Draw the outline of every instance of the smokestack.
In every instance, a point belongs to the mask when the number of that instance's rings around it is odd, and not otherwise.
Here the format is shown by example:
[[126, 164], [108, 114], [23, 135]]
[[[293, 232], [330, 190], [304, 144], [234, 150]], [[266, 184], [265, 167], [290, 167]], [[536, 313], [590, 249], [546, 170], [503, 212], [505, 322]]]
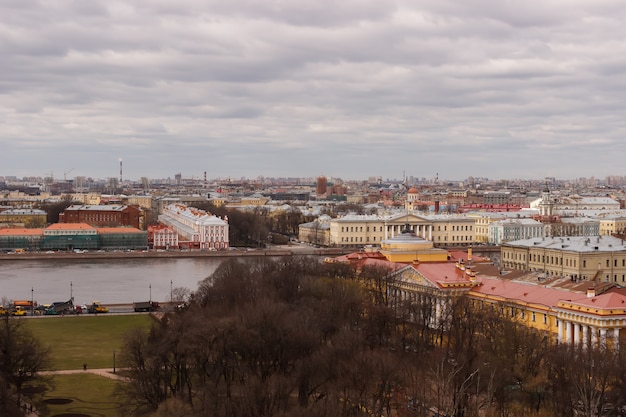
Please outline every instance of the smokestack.
[[119, 161], [120, 173], [119, 171], [120, 179], [120, 183], [122, 183], [123, 179], [122, 171], [123, 173], [122, 164], [122, 160], [120, 157]]

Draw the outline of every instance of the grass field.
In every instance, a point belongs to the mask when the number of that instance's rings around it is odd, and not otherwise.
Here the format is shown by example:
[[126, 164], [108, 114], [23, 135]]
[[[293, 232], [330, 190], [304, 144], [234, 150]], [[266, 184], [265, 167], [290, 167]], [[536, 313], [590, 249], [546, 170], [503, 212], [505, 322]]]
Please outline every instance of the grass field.
[[[113, 368], [113, 351], [119, 354], [124, 335], [135, 328], [148, 329], [154, 319], [148, 314], [122, 315], [103, 315], [94, 316], [71, 316], [48, 318], [32, 318], [23, 321], [24, 326], [45, 344], [50, 347], [50, 370], [82, 370], [85, 362], [90, 369], [103, 368]], [[80, 372], [75, 374], [53, 376], [52, 389], [43, 394], [46, 409], [42, 410], [46, 416], [67, 415], [82, 415], [104, 417], [119, 417], [120, 402], [114, 396], [116, 386], [119, 382], [109, 378], [88, 373]]]
[[78, 414], [102, 417], [119, 417], [120, 404], [113, 395], [117, 382], [108, 378], [85, 373], [86, 374], [56, 375], [54, 379], [54, 388], [44, 394], [45, 408], [45, 414], [49, 416]]
[[132, 329], [137, 328], [148, 329], [154, 319], [149, 315], [145, 314], [127, 315], [103, 315], [93, 316], [71, 316], [48, 318], [36, 318], [24, 320], [24, 325], [47, 346], [51, 348], [51, 370], [82, 369], [84, 363], [90, 368], [113, 368], [113, 351], [119, 352], [122, 345], [123, 336]]

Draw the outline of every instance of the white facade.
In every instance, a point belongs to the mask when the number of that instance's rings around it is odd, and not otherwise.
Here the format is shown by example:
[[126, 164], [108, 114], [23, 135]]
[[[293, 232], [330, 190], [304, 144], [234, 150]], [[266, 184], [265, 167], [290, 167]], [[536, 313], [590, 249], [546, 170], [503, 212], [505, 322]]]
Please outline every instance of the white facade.
[[229, 228], [227, 218], [222, 219], [208, 213], [206, 211], [197, 209], [180, 204], [171, 204], [164, 208], [162, 215], [159, 215], [159, 222], [169, 226], [173, 227], [180, 237], [185, 241], [192, 247], [196, 247], [200, 249], [219, 250], [227, 249], [229, 246]]
[[540, 237], [544, 237], [544, 225], [538, 221], [530, 219], [512, 219], [508, 220], [499, 220], [488, 225], [488, 243], [496, 245], [499, 245], [503, 242]]
[[179, 244], [178, 239], [178, 235], [174, 229], [170, 226], [158, 229], [153, 231], [153, 248], [163, 248], [167, 249], [172, 248], [178, 248]]

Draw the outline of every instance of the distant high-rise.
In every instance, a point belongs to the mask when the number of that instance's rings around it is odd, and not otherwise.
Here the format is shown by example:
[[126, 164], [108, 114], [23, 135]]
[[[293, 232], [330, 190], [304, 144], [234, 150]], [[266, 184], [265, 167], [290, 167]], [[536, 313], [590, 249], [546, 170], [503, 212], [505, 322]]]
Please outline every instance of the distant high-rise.
[[327, 192], [327, 178], [323, 176], [321, 176], [317, 178], [317, 182], [316, 193], [318, 195], [325, 195]]

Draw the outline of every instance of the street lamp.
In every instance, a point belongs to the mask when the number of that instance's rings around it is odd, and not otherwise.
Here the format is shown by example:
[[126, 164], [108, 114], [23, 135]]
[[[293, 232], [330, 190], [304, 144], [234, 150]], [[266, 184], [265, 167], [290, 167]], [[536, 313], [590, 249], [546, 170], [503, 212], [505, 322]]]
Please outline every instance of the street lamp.
[[149, 295], [149, 299], [150, 303], [152, 301], [151, 298], [151, 284], [149, 284], [149, 292], [150, 290]]
[[34, 316], [34, 287], [31, 287], [31, 316]]
[[115, 375], [116, 371], [116, 353], [114, 349], [113, 351], [113, 372]]
[[172, 304], [173, 300], [173, 290], [172, 288], [173, 282], [171, 279], [170, 284], [170, 305]]

